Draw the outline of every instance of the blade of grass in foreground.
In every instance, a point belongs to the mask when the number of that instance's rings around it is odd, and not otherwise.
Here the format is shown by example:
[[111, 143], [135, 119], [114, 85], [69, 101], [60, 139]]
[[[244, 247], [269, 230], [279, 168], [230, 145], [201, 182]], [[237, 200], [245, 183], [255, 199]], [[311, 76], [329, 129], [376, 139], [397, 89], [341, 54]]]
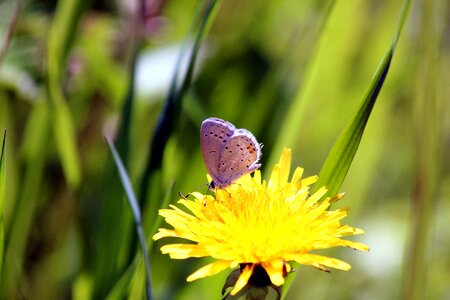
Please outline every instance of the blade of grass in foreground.
[[[143, 289], [145, 274], [144, 265], [141, 258], [136, 265], [136, 269], [134, 271], [132, 275], [133, 277], [130, 284], [128, 291], [128, 299], [143, 299], [143, 292], [142, 294]], [[161, 203], [161, 207], [167, 207], [171, 201], [173, 194], [174, 183], [173, 181], [167, 189], [166, 188], [165, 194], [163, 198], [163, 202]], [[152, 230], [149, 235], [151, 237], [155, 234], [162, 223], [163, 219], [159, 214], [154, 223]], [[148, 242], [148, 247], [151, 248], [154, 242], [152, 238], [150, 238]]]
[[[134, 296], [130, 299], [140, 299], [143, 297], [141, 295], [134, 297], [139, 293], [132, 288], [130, 290], [130, 285], [132, 285], [132, 281], [138, 278], [142, 278], [145, 271], [142, 267], [142, 257], [137, 253], [134, 257], [131, 263], [130, 263], [117, 282], [116, 282], [106, 298], [108, 300], [124, 299], [128, 290], [130, 295]], [[174, 186], [174, 181], [172, 183], [165, 193], [164, 200], [161, 207], [166, 207], [169, 205]], [[158, 215], [156, 222], [149, 236], [153, 236], [156, 232], [163, 220], [163, 218]], [[153, 244], [153, 239], [148, 240], [148, 248], [151, 249]]]
[[[92, 255], [98, 257], [90, 267], [90, 271], [94, 274], [93, 281], [93, 298], [105, 298], [108, 293], [110, 294], [111, 287], [116, 285], [117, 279], [128, 267], [136, 253], [139, 246], [138, 237], [134, 234], [132, 221], [133, 217], [126, 206], [120, 184], [113, 170], [114, 166], [108, 161], [101, 179], [95, 184], [95, 188], [101, 191], [108, 187], [104, 192], [97, 196], [97, 206], [101, 212], [96, 221], [97, 224], [91, 224], [96, 228], [95, 235], [96, 244], [93, 248]], [[135, 77], [137, 61], [143, 42], [145, 11], [145, 0], [139, 0], [130, 13], [124, 18], [130, 33], [124, 42], [127, 46], [125, 56], [126, 60], [127, 72], [123, 75], [121, 80], [125, 83], [118, 94], [123, 97], [119, 127], [115, 141], [115, 145], [124, 166], [128, 169], [131, 131], [135, 101]], [[99, 59], [104, 60], [101, 53], [92, 46], [92, 37], [84, 42], [88, 48], [91, 56], [91, 63], [97, 65]], [[104, 61], [103, 65], [109, 74], [112, 66], [118, 67], [108, 61]], [[114, 224], [110, 225], [110, 220], [115, 220]], [[105, 76], [101, 73], [100, 77]], [[119, 297], [115, 299], [123, 299]]]
[[[354, 114], [347, 126], [341, 134], [331, 150], [319, 174], [319, 179], [314, 187], [313, 192], [317, 190], [322, 186], [326, 185], [328, 189], [327, 195], [333, 195], [337, 193], [343, 182], [352, 162], [357, 150], [373, 107], [385, 80], [387, 74], [394, 54], [395, 49], [410, 7], [410, 0], [405, 0], [403, 4], [402, 11], [397, 29], [391, 45], [381, 61], [370, 83], [367, 91], [360, 105]], [[295, 276], [288, 276], [283, 289], [283, 294], [282, 298], [284, 299]]]
[[2, 146], [0, 154], [0, 275], [2, 271], [3, 256], [4, 250], [4, 216], [3, 214], [4, 208], [5, 190], [6, 180], [6, 128], [4, 131]]
[[364, 97], [362, 101], [344, 130], [341, 134], [331, 150], [319, 174], [319, 179], [314, 187], [313, 192], [318, 190], [322, 186], [326, 185], [328, 189], [327, 195], [335, 195], [339, 190], [345, 178], [358, 148], [370, 115], [386, 78], [395, 50], [396, 46], [409, 10], [410, 0], [405, 0], [403, 6], [399, 24], [391, 45], [384, 56], [377, 69], [371, 81]]
[[[128, 37], [126, 42], [128, 46], [127, 53], [128, 68], [127, 89], [124, 99], [121, 111], [120, 123], [116, 143], [118, 152], [125, 167], [128, 168], [130, 145], [131, 128], [135, 103], [135, 78], [137, 62], [143, 43], [143, 29], [145, 26], [145, 0], [139, 0], [139, 5], [134, 10], [132, 14], [125, 20], [129, 25], [133, 29]], [[137, 237], [129, 230], [125, 230], [124, 235], [120, 242], [117, 250], [123, 253], [127, 253], [127, 257], [123, 267], [131, 262], [138, 246]], [[130, 214], [122, 214], [118, 209], [111, 209], [112, 214], [105, 219], [112, 217], [118, 220], [118, 225], [124, 228], [130, 228], [131, 218]], [[106, 203], [109, 207], [109, 198]]]
[[136, 228], [145, 262], [146, 276], [146, 291], [147, 299], [150, 300], [152, 299], [151, 287], [150, 278], [150, 263], [146, 240], [142, 224], [141, 214], [138, 202], [135, 196], [130, 179], [120, 158], [113, 144], [107, 139], [106, 139], [115, 162], [120, 178], [123, 187], [132, 211], [133, 213]]

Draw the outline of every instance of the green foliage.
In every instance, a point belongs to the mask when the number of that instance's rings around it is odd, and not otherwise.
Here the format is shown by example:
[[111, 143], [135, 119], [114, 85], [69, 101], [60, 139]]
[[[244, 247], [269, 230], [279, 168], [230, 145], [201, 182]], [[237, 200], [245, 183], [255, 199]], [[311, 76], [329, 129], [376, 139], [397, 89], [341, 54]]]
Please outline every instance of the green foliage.
[[59, 1], [50, 29], [48, 41], [48, 89], [51, 111], [53, 119], [53, 130], [55, 137], [57, 147], [68, 183], [74, 187], [78, 186], [80, 182], [80, 164], [76, 146], [74, 127], [71, 115], [64, 96], [60, 86], [63, 73], [65, 69], [67, 55], [81, 14], [81, 7], [83, 2], [79, 0]]
[[0, 272], [2, 268], [4, 256], [4, 239], [5, 235], [4, 220], [4, 203], [6, 184], [6, 131], [5, 129], [2, 141], [2, 146], [0, 152]]
[[140, 207], [132, 187], [132, 185], [128, 175], [122, 161], [119, 156], [113, 144], [107, 139], [107, 142], [114, 159], [114, 161], [118, 170], [119, 176], [130, 206], [136, 226], [141, 248], [145, 263], [146, 291], [146, 299], [152, 299], [151, 285], [150, 280], [150, 266], [149, 255], [147, 247], [147, 243], [144, 232], [142, 227], [142, 223]]
[[[327, 157], [325, 162], [319, 174], [319, 179], [311, 192], [315, 192], [324, 186], [327, 186], [328, 190], [325, 196], [332, 196], [337, 194], [346, 176], [355, 156], [364, 133], [366, 125], [385, 81], [394, 55], [395, 49], [405, 21], [409, 11], [410, 4], [410, 0], [405, 0], [397, 29], [391, 45], [384, 55], [369, 85], [368, 89], [359, 106], [350, 120], [350, 121], [335, 143]], [[287, 291], [292, 283], [292, 276], [285, 285], [284, 290]]]
[[[445, 36], [448, 26], [444, 0], [418, 1], [411, 4], [411, 17], [405, 22], [410, 1], [396, 0], [381, 4], [376, 1], [293, 1], [162, 1], [159, 6], [129, 6], [129, 2], [89, 2], [77, 0], [23, 2], [17, 21], [9, 23], [17, 2], [10, 0], [0, 2], [0, 44], [6, 36], [7, 53], [0, 61], [0, 128], [8, 128], [8, 171], [6, 184], [4, 153], [0, 160], [0, 251], [3, 262], [0, 279], [0, 298], [73, 299], [144, 299], [146, 266], [135, 224], [141, 224], [151, 259], [151, 286], [154, 299], [217, 299], [230, 271], [187, 284], [186, 277], [205, 263], [199, 260], [171, 260], [160, 252], [161, 242], [154, 243], [151, 237], [162, 224], [157, 212], [179, 198], [178, 193], [207, 192], [207, 181], [199, 147], [199, 128], [204, 117], [218, 116], [252, 132], [263, 145], [262, 172], [267, 176], [285, 146], [293, 149], [293, 164], [305, 168], [306, 175], [320, 174], [317, 186], [328, 185], [330, 195], [343, 190], [347, 196], [337, 204], [350, 207], [348, 223], [366, 230], [366, 235], [355, 237], [371, 247], [370, 254], [338, 252], [332, 254], [351, 263], [352, 271], [327, 274], [305, 267], [298, 267], [289, 289], [283, 288], [286, 299], [346, 299], [363, 297], [387, 299], [402, 292], [406, 299], [440, 299], [448, 295], [450, 240], [444, 235], [448, 206], [449, 180], [449, 156], [440, 147], [448, 138], [449, 126], [441, 116], [450, 113], [447, 106], [450, 58]], [[122, 177], [117, 176], [118, 160], [113, 159], [103, 136], [115, 144], [123, 162]], [[128, 201], [133, 189], [138, 196], [131, 210]], [[416, 249], [402, 253], [410, 231], [408, 249]], [[404, 4], [400, 25], [396, 20]], [[404, 25], [402, 38], [396, 43]]]
[[367, 92], [347, 126], [339, 137], [328, 155], [326, 160], [319, 174], [319, 179], [315, 186], [314, 191], [317, 191], [320, 187], [324, 186], [328, 187], [327, 195], [332, 196], [337, 194], [345, 178], [359, 146], [362, 137], [367, 123], [387, 75], [393, 58], [396, 46], [409, 10], [410, 4], [410, 0], [405, 0], [399, 24], [391, 45], [381, 61], [369, 85]]

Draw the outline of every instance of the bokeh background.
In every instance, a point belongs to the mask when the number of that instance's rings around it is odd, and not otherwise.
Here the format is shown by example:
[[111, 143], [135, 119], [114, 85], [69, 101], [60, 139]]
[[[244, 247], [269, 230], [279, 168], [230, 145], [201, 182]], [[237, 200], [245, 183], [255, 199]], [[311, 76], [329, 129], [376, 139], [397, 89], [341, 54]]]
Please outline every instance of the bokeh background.
[[[133, 220], [104, 137], [115, 139], [142, 205], [145, 229], [149, 240], [158, 224], [156, 209], [178, 201], [178, 192], [206, 191], [207, 181], [199, 147], [199, 130], [202, 120], [211, 116], [220, 117], [251, 131], [263, 145], [262, 170], [267, 177], [283, 147], [293, 147], [293, 164], [304, 167], [306, 175], [318, 174], [332, 146], [358, 106], [382, 57], [389, 47], [397, 28], [403, 1], [361, 0], [331, 0], [223, 1], [217, 3], [205, 30], [190, 83], [178, 99], [173, 116], [165, 114], [170, 85], [180, 53], [183, 58], [179, 65], [182, 75], [188, 66], [188, 58], [195, 41], [196, 19], [204, 10], [206, 2], [189, 0], [181, 1], [145, 0], [144, 11], [138, 1], [36, 0], [21, 1], [3, 0], [0, 4], [0, 42], [3, 48], [0, 57], [0, 129], [7, 129], [7, 182], [4, 209], [5, 231], [5, 254], [1, 279], [1, 298], [8, 299], [136, 299], [143, 298], [143, 274], [139, 264]], [[348, 261], [353, 267], [351, 271], [321, 272], [309, 267], [300, 267], [286, 299], [450, 299], [450, 167], [450, 88], [450, 12], [448, 0], [419, 0], [413, 2], [388, 75], [368, 123], [361, 144], [342, 188], [347, 194], [335, 207], [350, 207], [350, 214], [344, 222], [363, 229], [367, 234], [353, 238], [372, 247], [368, 254], [340, 248], [321, 252]], [[205, 263], [201, 259], [173, 260], [160, 254], [159, 247], [167, 241], [151, 244], [152, 284], [155, 299], [219, 299], [227, 272], [191, 283], [184, 282], [187, 276]], [[170, 119], [170, 126], [154, 139], [158, 120], [164, 116]], [[149, 192], [140, 198], [145, 187]]]

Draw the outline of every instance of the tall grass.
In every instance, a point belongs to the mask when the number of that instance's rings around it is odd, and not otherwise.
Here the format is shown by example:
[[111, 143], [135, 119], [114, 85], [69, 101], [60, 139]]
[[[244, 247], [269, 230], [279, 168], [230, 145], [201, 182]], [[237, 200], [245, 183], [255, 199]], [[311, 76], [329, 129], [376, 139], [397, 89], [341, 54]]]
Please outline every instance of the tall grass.
[[[443, 146], [448, 142], [450, 125], [443, 116], [448, 112], [450, 55], [445, 34], [449, 29], [445, 0], [412, 2], [408, 19], [397, 22], [405, 1], [276, 1], [142, 1], [134, 7], [127, 1], [116, 3], [73, 1], [24, 1], [15, 24], [10, 22], [16, 8], [16, 0], [0, 2], [0, 40], [7, 52], [0, 64], [0, 128], [8, 128], [7, 143], [3, 145], [0, 167], [0, 215], [5, 219], [0, 228], [0, 260], [3, 256], [0, 294], [2, 299], [26, 298], [45, 299], [140, 299], [145, 297], [145, 265], [134, 225], [134, 219], [104, 135], [115, 143], [131, 183], [126, 190], [136, 192], [151, 263], [151, 293], [154, 299], [218, 299], [227, 273], [186, 284], [185, 279], [202, 263], [196, 260], [170, 261], [150, 238], [162, 222], [156, 211], [178, 200], [178, 193], [206, 189], [207, 182], [199, 148], [199, 129], [202, 119], [215, 115], [248, 129], [263, 143], [263, 170], [269, 170], [283, 147], [293, 147], [293, 164], [304, 167], [307, 175], [320, 174], [321, 182], [347, 194], [342, 204], [351, 208], [349, 223], [367, 231], [360, 239], [372, 248], [369, 254], [334, 251], [336, 256], [352, 263], [352, 271], [324, 274], [301, 266], [285, 295], [287, 299], [367, 298], [372, 299], [442, 299], [448, 294], [450, 237], [443, 230], [450, 207], [447, 203], [450, 159]], [[155, 59], [142, 78], [139, 74], [145, 58], [151, 59], [157, 49], [166, 55]], [[346, 124], [351, 124], [337, 143], [333, 145]], [[145, 90], [159, 79], [157, 90]], [[361, 98], [371, 105], [360, 107]], [[330, 149], [337, 155], [327, 160]], [[2, 181], [6, 190], [2, 202]], [[402, 37], [396, 41], [403, 25]], [[169, 46], [177, 48], [175, 55]]]

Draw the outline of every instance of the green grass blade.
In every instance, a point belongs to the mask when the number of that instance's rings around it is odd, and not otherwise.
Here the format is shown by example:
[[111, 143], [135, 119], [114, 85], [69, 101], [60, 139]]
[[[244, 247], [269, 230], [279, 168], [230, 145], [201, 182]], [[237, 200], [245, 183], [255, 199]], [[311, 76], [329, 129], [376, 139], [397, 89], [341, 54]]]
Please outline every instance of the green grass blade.
[[143, 31], [145, 27], [145, 0], [139, 0], [139, 8], [133, 18], [129, 18], [130, 25], [133, 29], [134, 34], [132, 34], [128, 40], [128, 53], [129, 67], [128, 74], [129, 78], [128, 83], [128, 87], [121, 113], [121, 123], [117, 142], [119, 154], [121, 155], [123, 161], [127, 166], [131, 125], [133, 108], [135, 100], [135, 78], [137, 62], [142, 44]]
[[152, 298], [150, 276], [150, 263], [146, 240], [142, 224], [141, 214], [139, 205], [134, 193], [132, 185], [128, 175], [124, 166], [113, 144], [107, 139], [108, 144], [118, 171], [122, 185], [133, 213], [136, 228], [145, 262], [146, 276], [146, 289], [147, 299], [151, 300]]
[[118, 150], [122, 157], [125, 165], [127, 165], [129, 149], [131, 127], [132, 115], [135, 97], [135, 91], [134, 89], [136, 61], [137, 60], [138, 52], [136, 51], [133, 55], [131, 64], [129, 72], [129, 76], [128, 89], [125, 98], [124, 104], [122, 108], [121, 115], [121, 122], [118, 136], [117, 140]]
[[[121, 119], [116, 145], [121, 158], [125, 166], [128, 167], [130, 144], [131, 129], [133, 116], [133, 108], [135, 104], [135, 79], [137, 62], [142, 45], [143, 29], [145, 26], [145, 0], [139, 0], [140, 8], [139, 13], [129, 20], [130, 25], [135, 33], [131, 35], [128, 41], [129, 47], [128, 53], [129, 59], [127, 90], [121, 112]], [[136, 251], [137, 243], [135, 235], [131, 235], [128, 244], [124, 243], [122, 244], [126, 247], [129, 254], [127, 263], [130, 263], [133, 258], [133, 255]], [[132, 231], [128, 231], [129, 235]]]
[[[369, 85], [369, 87], [361, 103], [348, 124], [334, 145], [327, 158], [319, 174], [319, 180], [315, 185], [313, 191], [325, 185], [328, 186], [328, 190], [327, 195], [333, 195], [337, 193], [343, 182], [360, 143], [366, 124], [382, 87], [390, 66], [394, 52], [410, 7], [410, 0], [405, 0], [403, 5], [399, 23], [391, 45], [382, 59]], [[282, 300], [285, 298], [295, 276], [289, 276], [286, 280], [283, 290]], [[293, 268], [298, 268], [298, 264], [293, 264]]]
[[22, 184], [18, 197], [15, 211], [11, 221], [10, 228], [7, 234], [7, 239], [5, 255], [6, 258], [2, 275], [2, 285], [0, 289], [0, 298], [9, 298], [15, 295], [15, 291], [18, 283], [22, 281], [23, 264], [26, 257], [25, 253], [36, 211], [43, 199], [38, 196], [41, 192], [47, 153], [48, 148], [46, 143], [43, 143], [48, 137], [51, 125], [50, 114], [47, 103], [41, 97], [34, 107], [26, 128], [23, 144], [23, 154], [25, 158], [25, 165]]
[[[202, 12], [202, 7], [199, 8], [200, 22], [196, 30], [197, 18], [195, 18], [191, 30], [186, 39], [180, 52], [165, 105], [157, 124], [149, 149], [149, 159], [141, 179], [140, 188], [140, 201], [144, 202], [147, 197], [149, 182], [153, 174], [161, 168], [162, 159], [165, 147], [180, 115], [182, 100], [188, 89], [191, 81], [196, 60], [202, 39], [212, 19], [213, 13], [219, 1], [215, 0], [208, 0], [206, 7]], [[188, 66], [186, 73], [181, 74], [181, 65], [182, 59], [188, 50], [187, 46], [192, 36], [195, 36], [189, 59]]]
[[312, 191], [318, 190], [321, 186], [327, 185], [328, 189], [327, 195], [333, 195], [337, 193], [343, 182], [349, 169], [358, 148], [369, 118], [388, 73], [398, 39], [402, 30], [404, 22], [409, 11], [410, 1], [406, 0], [404, 3], [399, 24], [391, 45], [381, 61], [371, 81], [364, 97], [360, 105], [332, 148], [319, 174], [319, 179]]
[[76, 144], [76, 135], [70, 111], [60, 86], [60, 81], [65, 68], [65, 63], [69, 47], [73, 38], [81, 13], [81, 8], [84, 1], [76, 0], [70, 0], [66, 1], [59, 1], [51, 27], [48, 40], [48, 90], [52, 112], [54, 116], [53, 128], [57, 149], [60, 156], [64, 173], [69, 184], [74, 187], [78, 186], [81, 180], [80, 159], [79, 160]]
[[142, 257], [138, 255], [137, 254], [122, 275], [114, 285], [114, 286], [109, 293], [105, 299], [110, 300], [116, 300], [125, 299], [126, 293], [133, 278], [134, 273], [136, 272], [137, 266], [142, 259]]
[[2, 272], [3, 259], [4, 247], [4, 239], [5, 235], [4, 228], [4, 213], [3, 215], [4, 208], [6, 180], [6, 128], [4, 132], [2, 145], [0, 155], [0, 275]]
[[[142, 288], [145, 276], [145, 269], [142, 260], [137, 260], [136, 268], [132, 277], [129, 288], [128, 299], [142, 299], [143, 295], [142, 294]], [[172, 200], [173, 194], [174, 182], [172, 182], [165, 192], [162, 203], [161, 202], [161, 207], [167, 207]], [[152, 230], [149, 235], [150, 237], [154, 235], [163, 221], [163, 219], [159, 214], [154, 223]], [[151, 248], [153, 245], [153, 239], [149, 239], [148, 247]]]
[[388, 51], [385, 55], [376, 72], [371, 82], [365, 98], [348, 124], [334, 145], [329, 154], [319, 174], [319, 179], [314, 188], [313, 191], [317, 190], [322, 186], [326, 185], [328, 188], [328, 195], [336, 194], [343, 182], [357, 150], [370, 114], [386, 77], [392, 58], [392, 51]]
[[273, 166], [278, 162], [280, 154], [284, 147], [295, 147], [297, 138], [301, 129], [301, 124], [303, 120], [310, 98], [311, 91], [315, 77], [313, 76], [316, 72], [317, 64], [320, 59], [319, 50], [322, 46], [323, 40], [323, 36], [326, 35], [326, 29], [336, 4], [336, 0], [330, 0], [325, 6], [325, 11], [317, 31], [317, 35], [311, 48], [309, 58], [305, 72], [305, 81], [297, 92], [294, 98], [290, 104], [286, 116], [273, 147], [270, 156], [266, 165], [269, 167], [265, 170], [272, 170]]
[[409, 223], [406, 253], [403, 264], [403, 274], [402, 299], [416, 300], [440, 298], [432, 286], [432, 280], [430, 276], [433, 272], [430, 254], [434, 252], [435, 232], [439, 232], [436, 217], [441, 187], [446, 185], [442, 179], [442, 169], [445, 164], [441, 151], [443, 136], [444, 104], [448, 99], [442, 92], [441, 88], [448, 84], [448, 77], [438, 75], [448, 71], [448, 66], [438, 60], [445, 48], [440, 48], [447, 35], [438, 25], [445, 14], [438, 9], [438, 1], [424, 1], [422, 5], [421, 16], [418, 23], [420, 27], [418, 46], [418, 66], [415, 80], [417, 84], [414, 90], [414, 116], [413, 120], [414, 152], [414, 161], [412, 192], [410, 201], [411, 213], [409, 217]]
[[[102, 211], [101, 215], [98, 220], [99, 225], [96, 234], [96, 256], [98, 256], [93, 267], [95, 276], [94, 297], [105, 298], [107, 293], [111, 294], [111, 286], [117, 286], [117, 279], [124, 271], [131, 262], [139, 244], [137, 238], [132, 229], [132, 216], [128, 210], [124, 213], [122, 209], [127, 209], [124, 205], [122, 191], [118, 179], [112, 171], [113, 166], [109, 163], [105, 170], [105, 175], [102, 181], [98, 183], [97, 188], [101, 190], [113, 182], [117, 183], [105, 193], [98, 197], [98, 204]], [[133, 29], [126, 41], [127, 46], [126, 61], [128, 62], [126, 78], [122, 76], [121, 82], [127, 82], [123, 85], [126, 89], [122, 89], [116, 94], [123, 98], [121, 112], [120, 124], [116, 141], [117, 149], [124, 165], [128, 167], [130, 146], [130, 137], [133, 118], [133, 109], [135, 102], [135, 79], [137, 59], [141, 49], [144, 26], [145, 11], [142, 7], [145, 1], [139, 1], [141, 7], [126, 19], [127, 23]], [[103, 53], [95, 49], [99, 46], [92, 47], [89, 39], [85, 42], [90, 49], [91, 54], [94, 53], [92, 63], [97, 64], [100, 58], [106, 70], [111, 68], [110, 61], [103, 62]], [[107, 223], [112, 219], [116, 220], [114, 226]], [[117, 87], [117, 83], [113, 82], [113, 86]]]
[[[132, 281], [140, 276], [135, 273], [145, 273], [145, 268], [141, 268], [142, 260], [142, 256], [136, 254], [133, 259], [111, 290], [106, 298], [109, 300], [124, 299]], [[166, 208], [170, 203], [173, 190], [174, 186], [174, 181], [167, 190], [165, 194], [163, 202], [161, 206]], [[163, 220], [161, 216], [158, 215], [157, 219], [149, 236], [153, 236], [156, 232]], [[149, 238], [148, 243], [148, 248], [151, 248], [153, 244], [153, 240]], [[130, 291], [130, 294], [134, 295], [138, 292], [135, 291]]]

